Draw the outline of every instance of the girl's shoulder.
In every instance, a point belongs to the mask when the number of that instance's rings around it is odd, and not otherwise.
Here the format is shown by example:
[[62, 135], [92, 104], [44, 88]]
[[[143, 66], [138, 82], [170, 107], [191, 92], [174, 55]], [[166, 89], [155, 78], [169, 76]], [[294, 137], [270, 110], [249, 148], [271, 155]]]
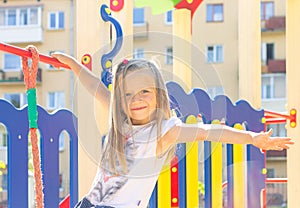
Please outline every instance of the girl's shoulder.
[[174, 116], [173, 116], [168, 119], [163, 121], [162, 126], [162, 133], [164, 134], [169, 131], [172, 127], [181, 125], [182, 123], [182, 122], [178, 117]]
[[168, 119], [164, 120], [165, 125], [179, 125], [183, 122], [176, 116], [173, 116]]

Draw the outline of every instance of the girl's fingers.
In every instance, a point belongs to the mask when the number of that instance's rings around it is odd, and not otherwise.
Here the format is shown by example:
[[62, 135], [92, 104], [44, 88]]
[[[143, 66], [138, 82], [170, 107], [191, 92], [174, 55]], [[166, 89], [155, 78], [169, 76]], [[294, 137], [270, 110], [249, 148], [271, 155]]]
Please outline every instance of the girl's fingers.
[[282, 151], [284, 149], [281, 147], [275, 147], [275, 150]]
[[289, 149], [289, 146], [287, 145], [291, 145], [294, 144], [293, 140], [292, 142], [290, 138], [274, 138], [274, 139], [272, 138], [274, 146], [277, 146], [275, 147], [279, 149], [275, 149], [278, 150]]
[[272, 140], [270, 141], [277, 142], [281, 143], [282, 142], [289, 143], [293, 144], [294, 142], [290, 139], [292, 138], [282, 137], [274, 137], [270, 138]]
[[51, 53], [50, 56], [56, 58], [58, 57], [58, 53], [57, 55], [54, 51], [54, 53]]
[[268, 130], [270, 131], [267, 132], [268, 137], [269, 136], [270, 138], [273, 133], [273, 129], [272, 128]]
[[279, 146], [285, 149], [289, 149], [289, 146], [285, 145], [287, 144], [283, 144]]

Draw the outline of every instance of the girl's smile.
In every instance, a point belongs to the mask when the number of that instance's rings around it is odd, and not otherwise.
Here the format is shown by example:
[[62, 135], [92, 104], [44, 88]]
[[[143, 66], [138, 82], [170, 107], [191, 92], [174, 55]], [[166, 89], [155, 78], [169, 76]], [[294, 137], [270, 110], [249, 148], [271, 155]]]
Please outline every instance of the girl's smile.
[[131, 111], [136, 111], [141, 110], [147, 108], [147, 106], [145, 106], [143, 107], [131, 108]]

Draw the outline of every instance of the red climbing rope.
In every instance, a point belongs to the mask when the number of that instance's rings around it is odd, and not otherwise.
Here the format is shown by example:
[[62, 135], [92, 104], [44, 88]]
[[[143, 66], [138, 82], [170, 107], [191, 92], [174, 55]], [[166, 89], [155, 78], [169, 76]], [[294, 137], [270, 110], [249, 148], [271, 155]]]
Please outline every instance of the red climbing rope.
[[36, 99], [36, 95], [35, 91], [36, 85], [36, 78], [38, 70], [39, 54], [37, 50], [34, 46], [27, 46], [26, 49], [32, 54], [32, 58], [31, 67], [29, 67], [28, 62], [28, 57], [22, 57], [22, 62], [24, 77], [24, 81], [26, 86], [28, 99], [28, 115], [31, 107], [31, 114], [34, 107], [33, 112], [34, 122], [29, 114], [29, 121], [30, 135], [32, 147], [33, 164], [34, 170], [35, 189], [36, 203], [36, 208], [43, 208], [44, 206], [43, 186], [42, 181], [42, 176], [40, 164], [40, 155], [38, 145], [37, 132], [36, 134], [37, 126], [37, 120]]

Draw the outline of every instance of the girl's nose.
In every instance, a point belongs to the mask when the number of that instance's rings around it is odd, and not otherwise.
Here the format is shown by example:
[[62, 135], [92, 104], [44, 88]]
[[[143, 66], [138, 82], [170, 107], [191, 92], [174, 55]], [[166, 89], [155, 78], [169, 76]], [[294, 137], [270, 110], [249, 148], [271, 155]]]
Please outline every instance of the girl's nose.
[[132, 101], [136, 101], [141, 100], [141, 98], [140, 93], [135, 94], [132, 98]]

